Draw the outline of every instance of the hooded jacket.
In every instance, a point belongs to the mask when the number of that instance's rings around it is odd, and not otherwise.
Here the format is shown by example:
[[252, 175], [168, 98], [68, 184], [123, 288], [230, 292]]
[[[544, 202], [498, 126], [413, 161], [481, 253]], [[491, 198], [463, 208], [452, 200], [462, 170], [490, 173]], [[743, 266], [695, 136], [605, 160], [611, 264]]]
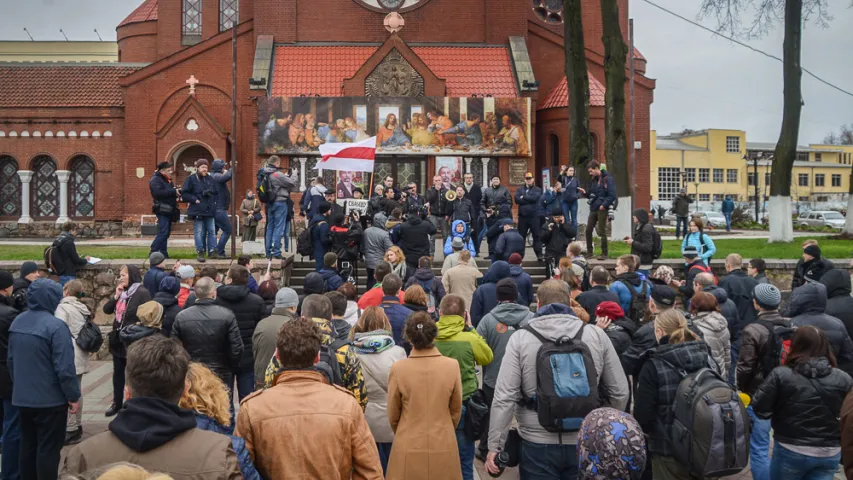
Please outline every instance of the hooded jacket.
[[405, 283], [405, 290], [416, 283], [419, 285], [426, 291], [435, 297], [436, 308], [446, 294], [446, 290], [440, 279], [436, 277], [430, 266], [426, 268], [418, 268], [412, 277]]
[[735, 207], [734, 202], [731, 198], [730, 196], [726, 196], [722, 203], [721, 208], [721, 212], [725, 214], [727, 213], [731, 213], [734, 211]]
[[374, 438], [377, 443], [392, 443], [394, 439], [394, 434], [389, 422], [387, 405], [388, 399], [388, 387], [390, 370], [395, 362], [406, 358], [406, 351], [398, 346], [392, 346], [388, 348], [386, 342], [390, 339], [387, 331], [376, 331], [356, 334], [354, 339], [353, 344], [362, 367], [368, 401], [364, 414]]
[[849, 335], [853, 333], [853, 297], [851, 297], [851, 282], [850, 275], [847, 271], [840, 269], [834, 269], [825, 273], [822, 277], [820, 281], [826, 288], [828, 298], [825, 313], [841, 320], [845, 327]]
[[58, 255], [55, 255], [53, 260], [57, 275], [62, 276], [76, 276], [78, 268], [87, 264], [86, 258], [81, 258], [78, 253], [76, 248], [74, 235], [68, 232], [62, 232], [57, 239], [53, 242], [53, 246], [56, 248]]
[[499, 235], [494, 251], [494, 258], [497, 260], [508, 260], [513, 253], [519, 253], [523, 258], [526, 246], [524, 236], [523, 238], [516, 228], [510, 228]]
[[204, 364], [209, 368], [228, 385], [229, 381], [233, 381], [233, 372], [239, 368], [244, 348], [239, 327], [233, 312], [226, 308], [215, 304], [213, 299], [199, 299], [195, 304], [179, 313], [171, 329], [171, 337], [180, 340], [192, 360]]
[[38, 279], [31, 284], [28, 294], [28, 311], [17, 316], [10, 328], [7, 364], [14, 386], [12, 394], [12, 402], [15, 407], [44, 408], [59, 407], [79, 400], [81, 393], [76, 374], [73, 342], [69, 328], [65, 323], [54, 315], [62, 297], [62, 290], [58, 283], [47, 279]]
[[[618, 303], [627, 315], [630, 310], [631, 304], [634, 296], [642, 293], [645, 286], [646, 298], [650, 299], [652, 285], [648, 282], [644, 280], [635, 272], [629, 272], [616, 276], [616, 280], [610, 286], [609, 290], [618, 296]], [[629, 291], [629, 288], [624, 282], [628, 283], [633, 291]], [[589, 312], [592, 316], [594, 312]]]
[[217, 289], [215, 304], [226, 308], [234, 314], [241, 336], [243, 347], [242, 355], [239, 367], [243, 369], [253, 369], [252, 336], [257, 325], [266, 315], [266, 305], [261, 297], [251, 292], [247, 285], [223, 285]]
[[286, 202], [289, 198], [291, 192], [297, 188], [298, 183], [298, 179], [295, 175], [292, 177], [279, 169], [279, 168], [268, 166], [263, 169], [263, 173], [271, 175], [270, 179], [270, 183], [275, 193], [273, 203], [280, 202]]
[[373, 218], [373, 225], [364, 231], [362, 242], [362, 251], [364, 258], [366, 268], [371, 269], [375, 269], [383, 260], [385, 252], [393, 246], [389, 233], [383, 228], [387, 219], [384, 213], [377, 213]]
[[511, 278], [515, 281], [518, 291], [518, 296], [517, 303], [529, 309], [529, 305], [535, 301], [532, 278], [527, 272], [525, 272], [521, 265], [514, 265], [510, 265], [510, 272]]
[[834, 265], [833, 262], [825, 258], [820, 258], [805, 262], [804, 259], [800, 258], [796, 266], [794, 275], [792, 279], [792, 290], [804, 284], [807, 278], [818, 282], [822, 276], [828, 271], [834, 269]]
[[700, 312], [693, 316], [694, 325], [702, 331], [704, 341], [708, 344], [713, 358], [717, 364], [720, 372], [724, 378], [728, 378], [731, 367], [731, 347], [730, 334], [728, 329], [726, 320], [720, 312]]
[[483, 383], [494, 389], [497, 381], [498, 375], [509, 339], [518, 329], [523, 328], [534, 315], [527, 306], [523, 306], [516, 303], [507, 302], [498, 304], [490, 313], [483, 317], [476, 329], [477, 333], [484, 339], [493, 353], [494, 357], [492, 362], [483, 368]]
[[759, 312], [757, 316], [757, 321], [744, 327], [741, 338], [741, 344], [737, 361], [736, 372], [736, 383], [738, 388], [751, 396], [763, 382], [765, 378], [765, 372], [762, 363], [764, 358], [772, 353], [772, 347], [769, 343], [770, 337], [770, 332], [764, 322], [770, 322], [774, 327], [791, 327], [790, 319], [782, 317], [776, 310]]
[[812, 325], [823, 330], [832, 347], [837, 359], [838, 367], [849, 374], [853, 371], [853, 343], [844, 325], [840, 320], [825, 313], [827, 301], [826, 287], [821, 284], [807, 283], [792, 292], [787, 308], [781, 312], [785, 317], [790, 317], [794, 326]]
[[[563, 444], [567, 445], [576, 444], [577, 433], [564, 433], [560, 435], [548, 432], [540, 425], [536, 411], [522, 407], [517, 407], [517, 403], [523, 397], [530, 398], [534, 396], [537, 386], [536, 359], [542, 343], [530, 332], [522, 329], [512, 335], [507, 343], [495, 389], [492, 405], [489, 435], [489, 451], [500, 451], [503, 447], [514, 412], [517, 419], [519, 433], [524, 440], [535, 443], [552, 445]], [[629, 387], [615, 350], [604, 331], [584, 323], [575, 317], [567, 305], [551, 304], [540, 308], [535, 317], [529, 320], [529, 326], [544, 337], [553, 340], [568, 336], [573, 337], [583, 328], [581, 339], [589, 349], [595, 366], [602, 405], [620, 410], [624, 410], [629, 398]]]
[[497, 205], [506, 204], [512, 207], [513, 201], [509, 191], [504, 185], [500, 185], [497, 189], [490, 185], [483, 189], [482, 203], [484, 208]]
[[472, 329], [467, 328], [463, 317], [455, 315], [442, 315], [437, 323], [438, 334], [434, 342], [436, 348], [446, 357], [452, 358], [459, 363], [463, 390], [462, 396], [463, 401], [470, 397], [478, 388], [478, 384], [475, 369], [476, 365], [489, 365], [493, 360], [493, 352], [485, 340]]
[[231, 196], [227, 184], [231, 180], [233, 169], [223, 173], [226, 162], [220, 159], [215, 159], [211, 165], [211, 176], [216, 184], [217, 195], [216, 196], [216, 210], [229, 211], [231, 204]]
[[640, 257], [640, 268], [647, 269], [653, 265], [654, 259], [653, 253], [654, 247], [654, 234], [656, 230], [653, 224], [649, 222], [649, 213], [644, 209], [637, 209], [632, 213], [639, 220], [634, 231], [633, 241], [631, 245], [631, 254], [636, 255]]
[[62, 475], [77, 475], [131, 459], [133, 463], [151, 471], [163, 472], [177, 479], [196, 479], [213, 480], [242, 478], [238, 457], [228, 436], [196, 428], [195, 414], [190, 410], [182, 409], [175, 404], [151, 397], [140, 397], [128, 400], [109, 426], [109, 430], [93, 437], [71, 448], [64, 458], [61, 468]]
[[742, 270], [738, 269], [730, 272], [719, 281], [719, 287], [725, 290], [729, 299], [733, 301], [737, 308], [740, 325], [745, 326], [755, 321], [756, 317], [756, 312], [753, 303], [753, 292], [758, 283], [755, 279], [749, 276]]
[[400, 227], [399, 240], [398, 245], [402, 250], [406, 258], [406, 263], [415, 266], [418, 264], [418, 259], [423, 256], [430, 256], [430, 241], [431, 236], [436, 234], [436, 228], [431, 222], [422, 220], [419, 216], [410, 216], [406, 222]]
[[737, 307], [733, 301], [727, 297], [729, 296], [724, 289], [714, 285], [702, 289], [703, 292], [711, 293], [716, 298], [720, 312], [726, 320], [729, 328], [731, 342], [739, 342], [744, 323], [741, 321]]
[[154, 296], [153, 300], [161, 304], [164, 308], [164, 312], [162, 322], [162, 330], [164, 335], [170, 336], [172, 326], [178, 314], [181, 310], [176, 295], [180, 289], [177, 278], [169, 277], [161, 282], [161, 290]]
[[546, 224], [541, 233], [546, 257], [554, 258], [558, 263], [560, 258], [566, 255], [566, 251], [569, 243], [575, 239], [578, 231], [569, 223], [563, 220], [563, 223], [552, 223]]
[[331, 249], [333, 242], [330, 233], [329, 217], [317, 214], [312, 217], [309, 227], [311, 229], [310, 233], [312, 244], [312, 259], [322, 258]]
[[151, 296], [155, 296], [159, 289], [160, 282], [168, 275], [161, 266], [151, 266], [145, 273], [143, 277], [142, 284], [148, 291]]
[[325, 283], [325, 287], [327, 292], [336, 291], [339, 287], [343, 285], [344, 280], [336, 270], [326, 267], [318, 272], [322, 277]]
[[319, 214], [319, 209], [322, 204], [326, 203], [325, 199], [326, 187], [322, 185], [315, 185], [309, 189], [306, 195], [308, 199], [306, 204], [308, 212], [307, 213], [309, 218], [313, 218]]
[[0, 295], [0, 399], [5, 400], [11, 400], [12, 392], [12, 382], [7, 363], [9, 339], [9, 330], [12, 323], [19, 313], [12, 305], [14, 302], [14, 298]]
[[498, 281], [511, 276], [511, 272], [510, 265], [504, 261], [495, 261], [480, 281], [480, 285], [474, 292], [470, 309], [471, 319], [472, 325], [476, 328], [483, 317], [487, 314], [497, 305], [496, 290], [496, 285]]
[[798, 363], [792, 368], [787, 365], [775, 368], [752, 397], [751, 405], [755, 414], [760, 418], [771, 420], [775, 441], [792, 445], [815, 447], [839, 447], [841, 433], [839, 420], [844, 399], [853, 387], [853, 379], [846, 373], [831, 366], [826, 358], [809, 358], [805, 363]]
[[63, 297], [58, 306], [55, 313], [56, 317], [63, 321], [69, 328], [73, 341], [75, 370], [77, 375], [81, 375], [88, 372], [90, 354], [84, 351], [77, 345], [76, 340], [80, 332], [92, 315], [87, 306], [81, 302], [77, 297]]
[[[454, 238], [458, 237], [462, 239], [463, 241], [464, 248], [471, 252], [473, 258], [475, 251], [474, 247], [467, 224], [461, 220], [453, 220], [450, 231], [450, 236], [445, 240], [444, 249], [444, 255], [448, 256], [454, 253], [451, 245]], [[464, 228], [462, 233], [457, 233], [457, 225], [462, 224]]]

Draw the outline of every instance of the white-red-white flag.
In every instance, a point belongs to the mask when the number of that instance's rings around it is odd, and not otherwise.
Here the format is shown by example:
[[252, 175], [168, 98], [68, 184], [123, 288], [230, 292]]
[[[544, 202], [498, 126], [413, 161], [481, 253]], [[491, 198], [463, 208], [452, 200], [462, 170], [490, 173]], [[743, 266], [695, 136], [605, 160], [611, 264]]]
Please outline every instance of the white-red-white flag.
[[317, 164], [315, 169], [372, 172], [374, 167], [374, 163], [376, 151], [376, 137], [372, 137], [356, 143], [330, 143], [322, 144], [319, 148], [322, 158]]

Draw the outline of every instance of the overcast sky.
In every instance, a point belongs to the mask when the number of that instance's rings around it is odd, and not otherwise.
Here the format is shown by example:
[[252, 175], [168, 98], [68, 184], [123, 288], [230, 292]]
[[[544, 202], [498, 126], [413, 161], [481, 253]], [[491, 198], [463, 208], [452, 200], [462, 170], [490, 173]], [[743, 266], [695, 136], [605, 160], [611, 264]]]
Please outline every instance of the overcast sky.
[[[647, 75], [658, 80], [652, 109], [652, 128], [664, 134], [684, 129], [727, 128], [746, 130], [750, 141], [777, 141], [781, 122], [782, 88], [782, 67], [780, 63], [713, 35], [657, 9], [640, 0], [631, 0], [631, 15], [635, 20], [635, 43], [648, 60]], [[95, 40], [95, 27], [105, 40], [115, 40], [115, 26], [139, 4], [139, 0], [0, 0], [0, 40], [27, 40], [23, 27], [27, 27], [36, 40], [62, 40], [60, 27], [71, 40]], [[828, 30], [811, 25], [805, 29], [803, 47], [803, 67], [853, 93], [853, 9], [847, 8], [848, 1], [830, 0], [833, 19]], [[816, 143], [841, 124], [853, 123], [853, 97], [838, 92], [808, 76], [803, 76], [804, 102], [800, 139], [800, 143]], [[777, 28], [764, 38], [747, 41], [750, 45], [782, 57], [782, 29]], [[657, 3], [694, 20], [697, 16], [699, 0], [656, 0]], [[714, 27], [714, 19], [703, 19], [701, 23]]]

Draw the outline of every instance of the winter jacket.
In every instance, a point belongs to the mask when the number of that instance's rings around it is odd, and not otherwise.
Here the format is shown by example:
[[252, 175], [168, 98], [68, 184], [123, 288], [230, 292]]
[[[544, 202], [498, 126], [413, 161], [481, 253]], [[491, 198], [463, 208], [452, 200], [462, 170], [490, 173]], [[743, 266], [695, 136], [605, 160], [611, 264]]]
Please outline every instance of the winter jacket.
[[393, 337], [396, 344], [401, 346], [404, 344], [403, 337], [403, 333], [406, 321], [413, 311], [402, 306], [402, 301], [397, 297], [385, 295], [382, 299], [380, 306], [387, 316], [392, 327]]
[[[356, 400], [363, 411], [366, 406], [368, 400], [366, 394], [362, 367], [352, 345], [348, 343], [338, 348], [335, 352], [342, 378], [342, 385]], [[331, 322], [321, 318], [311, 318], [320, 331], [322, 345], [331, 346], [335, 340], [335, 332]], [[277, 384], [277, 379], [282, 373], [281, 365], [277, 357], [273, 356], [264, 375], [264, 388], [268, 389]]]
[[435, 298], [436, 309], [446, 294], [446, 290], [442, 282], [433, 272], [431, 267], [419, 268], [405, 284], [405, 290], [417, 283], [427, 292], [428, 298], [431, 293]]
[[483, 190], [481, 186], [475, 183], [473, 183], [469, 186], [463, 182], [461, 185], [465, 190], [465, 198], [469, 199], [473, 206], [474, 219], [478, 219], [481, 213], [483, 196]]
[[733, 200], [729, 197], [726, 197], [723, 201], [721, 207], [721, 212], [724, 214], [728, 213], [732, 213], [734, 211], [735, 207]]
[[649, 222], [649, 216], [645, 209], [636, 209], [633, 213], [639, 221], [636, 226], [633, 237], [633, 241], [631, 245], [631, 254], [636, 255], [640, 257], [640, 267], [643, 269], [649, 269], [652, 267], [654, 260], [653, 252], [654, 248], [654, 234], [656, 230], [653, 224]]
[[540, 199], [540, 204], [544, 216], [549, 220], [552, 218], [552, 213], [555, 208], [562, 212], [561, 201], [562, 193], [552, 189], [545, 189]]
[[510, 265], [510, 272], [511, 278], [515, 281], [518, 292], [518, 296], [517, 303], [529, 308], [529, 305], [535, 301], [532, 277], [526, 272], [525, 272], [521, 265]]
[[672, 210], [676, 216], [681, 217], [687, 217], [690, 212], [690, 205], [694, 202], [688, 195], [684, 194], [678, 194], [673, 201], [673, 205]]
[[138, 323], [124, 328], [119, 332], [119, 336], [122, 342], [128, 347], [133, 343], [144, 338], [158, 334], [162, 334], [162, 330], [159, 328], [155, 328]]
[[811, 325], [823, 330], [832, 347], [837, 359], [838, 368], [850, 374], [853, 370], [853, 343], [844, 325], [840, 320], [825, 313], [827, 301], [826, 287], [821, 284], [807, 283], [793, 291], [786, 309], [780, 312], [784, 316], [789, 317], [795, 326]]
[[498, 237], [494, 253], [495, 260], [508, 260], [512, 253], [518, 253], [523, 257], [526, 246], [524, 237], [521, 236], [517, 229], [513, 228], [505, 231]]
[[703, 292], [711, 293], [716, 298], [720, 312], [726, 320], [729, 326], [730, 338], [732, 343], [737, 344], [741, 336], [742, 330], [745, 324], [740, 319], [737, 307], [732, 300], [728, 298], [726, 291], [717, 286], [704, 287]]
[[446, 357], [455, 359], [459, 364], [463, 391], [462, 395], [463, 401], [469, 398], [478, 388], [478, 383], [475, 369], [476, 365], [489, 365], [493, 360], [493, 353], [485, 340], [472, 329], [467, 328], [463, 317], [454, 315], [442, 315], [437, 323], [438, 334], [434, 342], [435, 347]]
[[23, 277], [16, 277], [13, 282], [12, 302], [11, 303], [13, 307], [20, 312], [27, 310], [27, 292], [29, 287], [32, 282]]
[[638, 383], [634, 404], [634, 417], [646, 434], [648, 450], [654, 454], [664, 456], [673, 456], [673, 450], [670, 440], [670, 432], [673, 416], [672, 407], [678, 387], [683, 377], [676, 369], [680, 369], [689, 374], [704, 368], [716, 368], [707, 343], [703, 341], [695, 341], [678, 344], [668, 344], [668, 337], [662, 337], [658, 346], [650, 354], [649, 358], [643, 365], [639, 374]]
[[[633, 336], [638, 329], [638, 325], [632, 320], [625, 317], [617, 319], [613, 319], [610, 325], [604, 331], [611, 342], [620, 360], [620, 364], [622, 364], [623, 355], [628, 351], [632, 344], [632, 340]], [[626, 376], [629, 374], [626, 371]]]
[[272, 203], [281, 202], [285, 202], [290, 198], [290, 193], [298, 188], [298, 179], [295, 175], [292, 177], [288, 174], [275, 167], [267, 166], [263, 171], [264, 174], [270, 174], [271, 176], [269, 182], [275, 194], [275, 196]]
[[603, 207], [607, 209], [614, 204], [617, 198], [616, 193], [615, 183], [611, 175], [606, 172], [602, 172], [599, 176], [591, 179], [585, 196], [590, 199], [590, 211], [595, 211]]
[[0, 295], [0, 399], [5, 400], [11, 400], [12, 396], [12, 382], [9, 368], [7, 364], [9, 341], [9, 331], [13, 321], [19, 315], [19, 311], [12, 307], [13, 301], [11, 297]]
[[425, 204], [425, 198], [423, 195], [419, 195], [416, 197], [410, 194], [408, 194], [405, 199], [401, 201], [401, 207], [404, 214], [411, 214], [411, 212], [417, 212], [416, 214], [424, 218], [423, 211], [424, 213], [423, 207]]
[[[536, 410], [517, 406], [519, 399], [533, 397], [537, 388], [536, 358], [542, 343], [531, 332], [521, 329], [511, 336], [507, 344], [497, 380], [492, 408], [489, 435], [489, 451], [498, 451], [502, 448], [514, 413], [522, 439], [532, 443], [553, 445], [562, 444], [576, 444], [578, 433], [572, 432], [559, 434], [548, 432], [540, 425]], [[598, 384], [602, 406], [623, 410], [627, 404], [629, 397], [628, 384], [613, 346], [603, 330], [585, 324], [574, 316], [566, 305], [552, 304], [542, 307], [529, 322], [529, 326], [542, 336], [553, 341], [565, 337], [573, 338], [583, 328], [581, 341], [589, 348], [598, 378]]]
[[241, 478], [240, 461], [229, 436], [197, 428], [194, 411], [180, 408], [176, 404], [152, 397], [138, 397], [129, 399], [111, 423], [108, 430], [72, 447], [64, 457], [60, 470], [62, 475], [78, 476], [91, 471], [105, 468], [117, 463], [130, 461], [149, 471], [161, 472], [178, 480], [216, 480]]
[[841, 416], [840, 420], [841, 436], [842, 460], [847, 478], [853, 478], [853, 422], [853, 395], [848, 394], [842, 405]]
[[[381, 284], [378, 284], [360, 296], [357, 304], [359, 309], [364, 310], [371, 306], [379, 306], [381, 305], [384, 294], [381, 288]], [[404, 294], [402, 290], [397, 294], [401, 304], [403, 303]]]
[[229, 310], [234, 314], [241, 336], [243, 349], [239, 368], [244, 369], [252, 368], [253, 364], [252, 336], [257, 325], [266, 315], [266, 307], [263, 299], [259, 296], [250, 292], [247, 285], [223, 285], [218, 288], [215, 303]]
[[229, 192], [227, 184], [231, 179], [233, 170], [229, 170], [223, 174], [225, 163], [222, 159], [217, 159], [212, 162], [210, 177], [215, 181], [217, 193], [216, 198], [216, 210], [228, 211], [230, 209], [231, 201], [230, 190]]
[[838, 269], [834, 269], [827, 272], [822, 277], [820, 281], [826, 288], [828, 297], [825, 313], [841, 320], [849, 334], [847, 335], [853, 335], [853, 297], [851, 297], [851, 282], [850, 275], [846, 270]]
[[687, 246], [694, 246], [699, 253], [699, 257], [703, 260], [706, 265], [710, 265], [710, 261], [716, 252], [716, 248], [714, 243], [710, 236], [703, 232], [698, 231], [687, 233], [683, 238], [681, 248], [683, 252]]
[[178, 300], [175, 296], [165, 292], [159, 292], [152, 300], [162, 305], [164, 308], [162, 323], [162, 330], [164, 335], [170, 336], [172, 327], [178, 314], [180, 313], [181, 309], [178, 304]]
[[392, 443], [394, 439], [394, 434], [388, 419], [388, 384], [390, 371], [394, 363], [407, 357], [404, 349], [398, 346], [393, 346], [378, 352], [378, 345], [374, 343], [383, 339], [382, 332], [369, 332], [367, 333], [356, 334], [353, 344], [362, 367], [367, 397], [367, 404], [364, 414], [374, 439], [378, 443]]
[[560, 180], [563, 190], [562, 201], [567, 203], [576, 202], [579, 197], [579, 193], [578, 189], [580, 185], [578, 178], [573, 176], [565, 176]]
[[[475, 254], [474, 246], [468, 226], [463, 220], [453, 220], [450, 231], [450, 236], [445, 240], [444, 249], [444, 255], [447, 256], [452, 255], [454, 252], [451, 245], [453, 239], [458, 237], [462, 239], [463, 241], [464, 248], [471, 252], [473, 258]], [[462, 233], [457, 232], [457, 225], [463, 224], [464, 228]]]
[[69, 328], [65, 323], [54, 315], [62, 297], [62, 290], [58, 283], [47, 279], [37, 279], [30, 286], [28, 298], [28, 310], [16, 317], [9, 330], [9, 338], [7, 364], [14, 387], [12, 394], [12, 404], [17, 407], [40, 408], [50, 408], [62, 406], [79, 400], [81, 393], [76, 374], [73, 342]]
[[264, 376], [267, 368], [276, 350], [277, 334], [282, 325], [296, 318], [296, 314], [283, 307], [275, 307], [272, 311], [271, 315], [261, 320], [256, 327], [252, 337], [252, 347], [254, 362], [254, 374], [256, 390], [262, 389], [264, 384]]
[[73, 341], [74, 355], [74, 364], [77, 376], [88, 372], [89, 366], [90, 355], [77, 345], [76, 340], [87, 321], [93, 317], [87, 306], [81, 302], [77, 297], [63, 297], [56, 310], [55, 316], [61, 320], [69, 327]]
[[579, 304], [585, 309], [592, 319], [594, 319], [596, 309], [600, 303], [607, 301], [612, 301], [616, 303], [620, 303], [620, 299], [618, 295], [603, 285], [595, 285], [589, 290], [578, 295], [576, 299]]
[[751, 406], [757, 417], [764, 419], [771, 419], [771, 425], [774, 432], [774, 441], [791, 445], [815, 447], [840, 447], [840, 419], [843, 401], [853, 387], [853, 380], [848, 374], [837, 368], [832, 368], [828, 360], [821, 357], [797, 364], [792, 368], [787, 365], [775, 368], [763, 384], [758, 389], [752, 397]]
[[326, 187], [322, 185], [315, 185], [308, 190], [304, 195], [308, 198], [308, 202], [306, 204], [307, 214], [309, 218], [313, 218], [319, 215], [319, 209], [321, 205], [327, 203], [325, 200]]
[[336, 270], [325, 267], [318, 272], [322, 276], [325, 283], [327, 293], [328, 292], [334, 291], [344, 284], [344, 280]]
[[[631, 345], [625, 352], [619, 356], [626, 374], [633, 376], [636, 384], [643, 364], [648, 357], [648, 353], [658, 345], [654, 330], [654, 322], [653, 320], [641, 326], [633, 333]], [[697, 336], [702, 337], [702, 332], [693, 322], [692, 316], [686, 312], [678, 310], [687, 320], [688, 328]]]
[[[114, 318], [113, 325], [113, 331], [116, 331], [139, 322], [137, 311], [140, 306], [152, 299], [146, 288], [140, 285], [136, 290], [127, 300], [126, 309], [123, 317], [120, 323]], [[115, 299], [115, 295], [111, 295], [108, 301], [103, 307], [103, 312], [108, 315], [115, 314], [119, 300]], [[119, 344], [117, 345], [109, 345], [110, 353], [115, 356], [126, 357], [126, 349], [124, 345]], [[129, 266], [130, 276], [130, 287], [128, 287], [128, 291], [134, 284], [139, 283], [138, 270], [135, 266]]]
[[483, 189], [482, 205], [485, 208], [492, 206], [506, 204], [511, 208], [513, 204], [513, 201], [509, 191], [505, 186], [501, 185], [497, 188], [491, 187], [491, 185]]
[[158, 171], [156, 170], [149, 181], [149, 187], [150, 193], [155, 204], [160, 203], [170, 206], [177, 211], [177, 190], [171, 179], [164, 176]]
[[363, 228], [360, 223], [354, 221], [349, 225], [338, 225], [330, 227], [330, 231], [333, 241], [332, 251], [337, 254], [339, 260], [349, 262], [357, 262], [360, 255], [360, 249], [363, 233]]
[[[459, 252], [453, 252], [449, 254], [445, 253], [445, 258], [442, 265], [441, 273], [442, 277], [448, 271], [459, 264]], [[476, 260], [472, 255], [471, 259], [468, 261], [468, 265], [474, 268], [478, 268]]]
[[499, 237], [504, 233], [504, 226], [513, 223], [511, 213], [508, 206], [505, 205], [501, 207], [502, 214], [488, 216], [485, 223], [486, 231], [486, 238], [489, 249], [489, 252], [493, 252], [496, 248]]
[[757, 284], [769, 284], [770, 282], [768, 278], [765, 274], [761, 273], [762, 274], [758, 274], [753, 278], [756, 280]]
[[707, 273], [711, 271], [710, 269], [700, 257], [698, 257], [691, 263], [686, 265], [685, 270], [686, 272], [684, 285], [679, 286], [678, 291], [684, 298], [686, 301], [694, 297], [695, 291], [693, 286], [696, 276], [702, 273]]
[[168, 275], [162, 267], [155, 266], [148, 269], [143, 277], [142, 285], [143, 285], [152, 297], [156, 295], [159, 290], [160, 282]]
[[467, 265], [459, 264], [445, 271], [443, 271], [441, 281], [446, 293], [461, 296], [465, 301], [466, 309], [471, 311], [473, 301], [473, 297], [476, 290], [478, 281], [484, 275], [475, 266], [471, 266], [472, 262], [470, 260]]
[[436, 234], [436, 228], [431, 222], [422, 220], [419, 216], [410, 216], [406, 222], [401, 226], [400, 231], [399, 247], [401, 248], [407, 259], [407, 263], [413, 265], [417, 265], [418, 259], [423, 256], [430, 256], [430, 241], [431, 236]]
[[55, 247], [56, 251], [53, 257], [55, 272], [58, 276], [69, 276], [76, 277], [78, 268], [87, 264], [86, 258], [81, 258], [77, 251], [75, 243], [75, 238], [70, 232], [62, 232], [52, 245]]
[[[614, 282], [610, 285], [609, 290], [618, 296], [618, 303], [626, 314], [629, 314], [633, 298], [637, 295], [641, 294], [645, 290], [647, 300], [651, 298], [652, 285], [648, 281], [644, 280], [636, 272], [629, 272], [617, 276]], [[625, 285], [625, 281], [629, 284], [632, 291]], [[590, 312], [593, 319], [594, 317], [594, 310]]]
[[483, 277], [480, 284], [475, 291], [472, 300], [470, 311], [472, 325], [476, 328], [483, 317], [491, 311], [498, 304], [496, 296], [496, 285], [500, 280], [511, 277], [511, 269], [509, 264], [503, 261], [495, 261]]
[[535, 185], [531, 186], [524, 185], [517, 188], [514, 197], [514, 199], [518, 206], [519, 217], [534, 218], [544, 217], [545, 213], [540, 203], [542, 195], [542, 189]]
[[725, 290], [729, 299], [734, 302], [738, 310], [738, 314], [741, 326], [747, 325], [755, 321], [756, 317], [756, 312], [753, 303], [753, 294], [754, 290], [757, 285], [757, 281], [748, 275], [742, 270], [734, 270], [719, 280], [719, 287]]
[[384, 228], [387, 217], [382, 213], [377, 213], [374, 217], [373, 225], [364, 231], [361, 248], [364, 258], [366, 268], [375, 269], [383, 260], [385, 252], [393, 246], [389, 234]]
[[814, 259], [806, 263], [801, 257], [796, 266], [791, 288], [792, 290], [804, 284], [807, 278], [818, 282], [827, 271], [834, 269], [834, 265], [832, 261], [824, 258]]
[[719, 371], [724, 378], [728, 378], [731, 367], [731, 342], [727, 322], [721, 313], [717, 312], [700, 312], [693, 316], [694, 325], [702, 331], [704, 341], [708, 344], [713, 358], [719, 367]]
[[313, 216], [309, 225], [312, 244], [312, 259], [322, 258], [332, 247], [332, 239], [330, 233], [330, 227], [328, 221], [328, 217], [319, 214]]
[[214, 216], [216, 205], [216, 199], [218, 195], [218, 190], [216, 181], [209, 175], [202, 176], [197, 173], [187, 177], [181, 190], [182, 200], [189, 203], [187, 214], [190, 218], [201, 217], [210, 217]]
[[194, 412], [196, 420], [196, 427], [201, 430], [208, 431], [224, 435], [231, 439], [231, 444], [238, 458], [240, 470], [245, 480], [262, 480], [253, 463], [249, 452], [246, 448], [245, 440], [239, 437], [234, 436], [234, 424], [227, 427], [220, 424], [214, 419], [196, 411]]
[[451, 221], [462, 221], [469, 224], [473, 223], [476, 218], [476, 213], [474, 205], [467, 197], [458, 198], [451, 203]]
[[245, 227], [257, 226], [259, 222], [254, 217], [254, 215], [261, 212], [263, 205], [257, 198], [254, 197], [250, 198], [245, 198], [242, 200], [239, 208], [242, 215], [242, 225]]
[[771, 355], [773, 346], [769, 344], [770, 338], [770, 331], [765, 321], [776, 327], [791, 328], [791, 323], [790, 319], [782, 317], [778, 311], [766, 311], [758, 313], [756, 322], [745, 326], [742, 332], [739, 352], [736, 369], [736, 382], [738, 388], [751, 396], [763, 382], [766, 374], [762, 363], [767, 355]]
[[560, 258], [565, 257], [568, 244], [576, 238], [577, 230], [571, 224], [564, 221], [565, 222], [559, 224], [555, 223], [546, 224], [542, 231], [542, 236], [541, 240], [544, 246], [545, 256], [553, 258], [558, 262]]
[[442, 185], [441, 189], [437, 189], [433, 186], [428, 189], [425, 195], [426, 201], [429, 205], [429, 215], [440, 217], [449, 216], [452, 212], [451, 203], [447, 201], [445, 196], [448, 191], [448, 189]]
[[230, 310], [214, 303], [214, 299], [199, 299], [193, 306], [186, 309], [178, 314], [171, 330], [171, 337], [180, 341], [192, 360], [204, 364], [214, 372], [228, 386], [233, 379], [233, 372], [239, 369], [244, 348], [240, 330], [234, 313]]
[[499, 304], [481, 320], [476, 329], [477, 333], [484, 339], [493, 353], [494, 359], [490, 364], [484, 367], [483, 374], [483, 383], [494, 390], [501, 365], [509, 339], [518, 329], [523, 328], [534, 315], [526, 305], [520, 305], [516, 303], [505, 302]]

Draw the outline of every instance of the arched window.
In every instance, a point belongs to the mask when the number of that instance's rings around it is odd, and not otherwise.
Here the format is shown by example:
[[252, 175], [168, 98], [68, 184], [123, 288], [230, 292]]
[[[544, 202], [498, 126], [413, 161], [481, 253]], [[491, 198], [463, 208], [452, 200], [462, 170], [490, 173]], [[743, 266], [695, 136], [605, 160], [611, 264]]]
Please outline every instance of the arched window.
[[21, 192], [21, 182], [18, 173], [18, 165], [15, 159], [9, 156], [0, 156], [0, 217], [11, 217], [16, 218], [20, 216]]
[[559, 137], [555, 134], [550, 134], [549, 137], [550, 159], [550, 164], [552, 171], [552, 175], [556, 176], [557, 172], [559, 172], [560, 156], [560, 142]]
[[89, 218], [94, 217], [95, 185], [95, 173], [94, 162], [87, 156], [81, 155], [72, 159], [71, 164], [71, 174], [69, 182], [68, 194], [69, 216], [73, 218]]
[[50, 156], [42, 155], [35, 158], [32, 163], [34, 172], [31, 189], [33, 217], [45, 219], [45, 218], [58, 217], [59, 213], [59, 182], [56, 173], [56, 163]]

